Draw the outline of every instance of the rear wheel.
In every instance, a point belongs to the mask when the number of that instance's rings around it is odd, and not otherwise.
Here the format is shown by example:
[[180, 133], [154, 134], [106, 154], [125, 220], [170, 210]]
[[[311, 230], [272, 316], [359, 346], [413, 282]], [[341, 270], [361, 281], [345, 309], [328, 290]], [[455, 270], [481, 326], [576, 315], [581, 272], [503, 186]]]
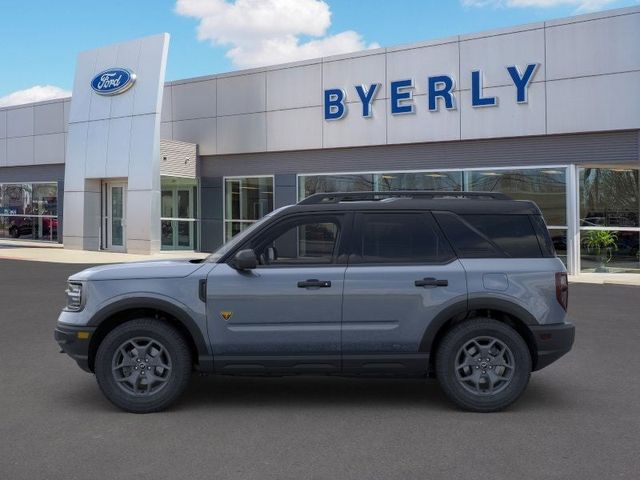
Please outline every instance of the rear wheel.
[[113, 404], [126, 411], [137, 413], [149, 413], [163, 410], [176, 400], [186, 387], [190, 376], [192, 365], [189, 348], [181, 334], [171, 326], [154, 319], [136, 319], [118, 326], [105, 337], [98, 349], [95, 361], [95, 372], [98, 383], [103, 393]]
[[437, 351], [436, 364], [436, 372], [440, 385], [449, 398], [459, 406], [469, 411], [486, 412], [502, 410], [517, 400], [525, 390], [529, 380], [531, 369], [531, 358], [529, 350], [524, 340], [513, 328], [495, 320], [483, 318], [468, 320], [453, 327], [445, 336]]

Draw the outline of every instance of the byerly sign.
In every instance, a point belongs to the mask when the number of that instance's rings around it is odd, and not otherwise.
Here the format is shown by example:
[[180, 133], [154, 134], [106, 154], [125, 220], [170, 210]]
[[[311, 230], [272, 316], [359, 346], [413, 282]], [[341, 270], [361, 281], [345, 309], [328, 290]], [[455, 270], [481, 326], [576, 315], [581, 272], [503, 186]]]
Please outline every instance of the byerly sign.
[[99, 73], [92, 79], [91, 84], [92, 89], [97, 93], [101, 95], [116, 95], [124, 92], [131, 88], [135, 82], [137, 75], [130, 70], [125, 68], [110, 68]]
[[[441, 103], [448, 110], [456, 109], [456, 99], [454, 93], [455, 82], [453, 77], [449, 75], [439, 75], [427, 77], [427, 104], [429, 111], [438, 112]], [[390, 111], [394, 115], [415, 113], [415, 104], [413, 99], [414, 79], [406, 79], [389, 82], [389, 91]], [[533, 63], [527, 65], [523, 72], [518, 66], [508, 66], [506, 69], [515, 88], [516, 103], [528, 103], [527, 94], [528, 88], [540, 64]], [[334, 88], [324, 90], [324, 120], [337, 120], [343, 118], [347, 113], [347, 93], [341, 89]], [[492, 96], [483, 96], [482, 77], [482, 72], [478, 70], [471, 72], [471, 98], [473, 107], [492, 107], [498, 105], [498, 97]], [[361, 103], [363, 117], [372, 117], [372, 104], [380, 88], [381, 83], [374, 83], [368, 86], [364, 85], [353, 86]]]

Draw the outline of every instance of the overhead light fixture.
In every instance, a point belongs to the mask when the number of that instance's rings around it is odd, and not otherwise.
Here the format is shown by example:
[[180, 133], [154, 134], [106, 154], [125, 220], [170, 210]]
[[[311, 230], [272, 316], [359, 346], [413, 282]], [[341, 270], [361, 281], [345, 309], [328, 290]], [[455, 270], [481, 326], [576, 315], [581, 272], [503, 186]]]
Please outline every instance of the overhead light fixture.
[[395, 179], [396, 177], [392, 175], [381, 175], [381, 178], [386, 179]]
[[446, 177], [446, 175], [438, 173], [428, 173], [424, 175], [426, 176], [436, 178]]
[[503, 173], [493, 172], [482, 172], [482, 175], [489, 176], [501, 176], [502, 174]]
[[542, 170], [542, 173], [549, 174], [559, 174], [563, 173], [562, 171], [558, 170]]

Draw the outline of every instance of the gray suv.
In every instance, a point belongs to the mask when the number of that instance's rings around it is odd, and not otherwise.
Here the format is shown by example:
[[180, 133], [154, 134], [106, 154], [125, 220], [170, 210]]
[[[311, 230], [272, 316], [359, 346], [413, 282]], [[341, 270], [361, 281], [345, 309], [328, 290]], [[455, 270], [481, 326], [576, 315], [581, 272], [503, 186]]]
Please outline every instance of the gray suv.
[[278, 209], [246, 229], [204, 260], [154, 261], [90, 268], [68, 278], [67, 303], [59, 318], [54, 335], [61, 348], [87, 372], [94, 372], [101, 390], [110, 401], [126, 411], [144, 413], [166, 409], [184, 391], [192, 371], [226, 375], [310, 375], [436, 377], [447, 396], [463, 409], [482, 412], [501, 410], [516, 401], [526, 388], [531, 372], [547, 366], [569, 351], [574, 341], [574, 326], [567, 321], [568, 282], [564, 265], [557, 256], [538, 207], [530, 201], [516, 201], [498, 193], [412, 192], [325, 193], [313, 195], [295, 205]]

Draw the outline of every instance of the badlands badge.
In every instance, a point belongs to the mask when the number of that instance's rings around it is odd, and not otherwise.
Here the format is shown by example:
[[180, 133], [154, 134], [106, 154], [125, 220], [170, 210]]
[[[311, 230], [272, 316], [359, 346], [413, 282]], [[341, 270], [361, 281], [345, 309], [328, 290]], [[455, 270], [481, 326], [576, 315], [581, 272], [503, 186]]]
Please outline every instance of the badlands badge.
[[227, 321], [232, 317], [233, 313], [232, 311], [221, 311], [220, 314], [221, 318]]

